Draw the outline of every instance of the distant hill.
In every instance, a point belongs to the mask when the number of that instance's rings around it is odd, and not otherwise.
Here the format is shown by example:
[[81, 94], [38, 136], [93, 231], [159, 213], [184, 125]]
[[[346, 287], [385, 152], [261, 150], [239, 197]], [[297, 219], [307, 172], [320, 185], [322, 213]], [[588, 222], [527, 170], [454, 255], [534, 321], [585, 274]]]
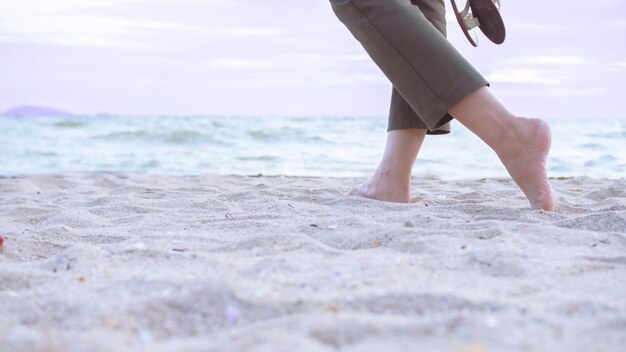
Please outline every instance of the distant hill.
[[44, 107], [32, 106], [25, 105], [10, 109], [4, 112], [0, 115], [4, 116], [23, 117], [61, 117], [72, 116], [73, 114], [69, 112], [51, 108]]

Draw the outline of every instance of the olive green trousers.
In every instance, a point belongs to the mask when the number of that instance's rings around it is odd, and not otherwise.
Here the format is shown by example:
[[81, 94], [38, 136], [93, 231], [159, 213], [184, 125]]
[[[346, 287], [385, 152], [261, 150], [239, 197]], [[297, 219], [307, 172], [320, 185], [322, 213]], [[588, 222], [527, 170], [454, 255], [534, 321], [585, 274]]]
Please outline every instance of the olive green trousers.
[[360, 43], [393, 85], [388, 130], [411, 129], [427, 129], [429, 134], [445, 134], [450, 132], [449, 122], [454, 118], [447, 112], [471, 93], [489, 83], [470, 65], [446, 39], [445, 6], [443, 0], [330, 0], [333, 10], [339, 19]]

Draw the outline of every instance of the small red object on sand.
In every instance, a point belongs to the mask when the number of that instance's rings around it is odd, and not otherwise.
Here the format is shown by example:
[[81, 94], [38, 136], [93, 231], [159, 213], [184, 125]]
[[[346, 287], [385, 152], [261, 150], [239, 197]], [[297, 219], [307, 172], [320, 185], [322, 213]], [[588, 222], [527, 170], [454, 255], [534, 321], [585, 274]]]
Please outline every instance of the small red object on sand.
[[0, 248], [1, 250], [5, 240], [3, 236], [1, 234], [0, 237]]

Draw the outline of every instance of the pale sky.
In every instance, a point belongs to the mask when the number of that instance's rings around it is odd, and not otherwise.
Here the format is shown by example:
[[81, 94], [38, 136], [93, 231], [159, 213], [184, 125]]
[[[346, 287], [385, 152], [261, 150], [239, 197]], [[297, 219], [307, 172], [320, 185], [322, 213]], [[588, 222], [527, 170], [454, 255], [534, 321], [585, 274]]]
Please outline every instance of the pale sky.
[[[334, 15], [327, 0], [169, 0], [0, 0], [0, 112], [19, 105], [27, 104], [58, 108], [77, 113], [108, 112], [122, 114], [160, 115], [285, 115], [308, 116], [322, 115], [387, 116], [391, 85]], [[626, 78], [626, 2], [622, 0], [555, 0], [538, 1], [502, 0], [508, 35], [504, 46], [495, 46], [482, 37], [478, 48], [471, 48], [449, 12], [448, 30], [450, 40], [491, 83], [494, 91], [514, 113], [528, 116], [565, 118], [624, 118], [625, 99], [623, 95]]]

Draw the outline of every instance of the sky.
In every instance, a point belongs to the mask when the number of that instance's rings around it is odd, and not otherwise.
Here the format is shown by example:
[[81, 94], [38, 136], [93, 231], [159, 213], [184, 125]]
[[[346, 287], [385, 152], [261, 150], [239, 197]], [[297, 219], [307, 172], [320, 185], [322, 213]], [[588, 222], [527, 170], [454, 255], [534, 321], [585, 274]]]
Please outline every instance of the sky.
[[[0, 0], [0, 112], [24, 104], [57, 108], [76, 113], [108, 113], [138, 115], [387, 116], [391, 85], [344, 26], [336, 19], [327, 0], [106, 0]], [[625, 118], [626, 99], [623, 95], [626, 72], [626, 2], [622, 0], [561, 0], [537, 1], [501, 0], [503, 17], [507, 26], [507, 41], [498, 47], [481, 36], [478, 48], [474, 48], [466, 41], [451, 12], [447, 14], [449, 40], [490, 82], [494, 93], [517, 115], [553, 118]]]

